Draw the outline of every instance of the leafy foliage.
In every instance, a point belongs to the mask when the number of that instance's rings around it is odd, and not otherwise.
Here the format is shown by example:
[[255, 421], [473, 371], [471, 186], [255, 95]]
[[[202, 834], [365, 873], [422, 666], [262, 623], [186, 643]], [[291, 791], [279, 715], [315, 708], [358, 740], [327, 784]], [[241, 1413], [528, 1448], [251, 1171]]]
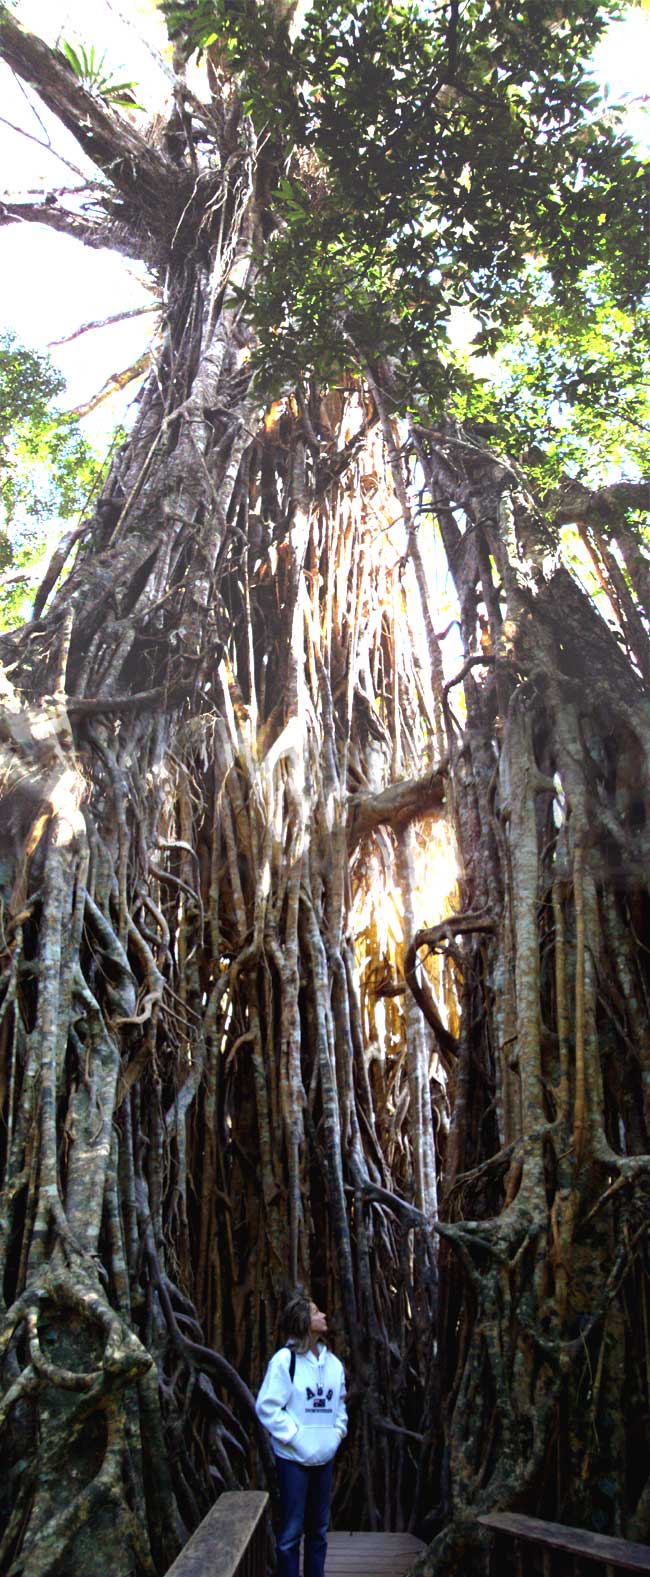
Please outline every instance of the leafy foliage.
[[640, 216], [647, 202], [647, 174], [620, 130], [615, 109], [602, 114], [599, 95], [584, 66], [609, 16], [591, 0], [572, 7], [570, 17], [538, 0], [491, 5], [475, 0], [457, 17], [454, 9], [368, 0], [336, 5], [316, 0], [295, 39], [272, 6], [225, 0], [169, 0], [162, 6], [172, 35], [185, 37], [188, 47], [207, 48], [218, 36], [243, 84], [247, 107], [281, 158], [285, 170], [272, 199], [277, 228], [255, 296], [254, 313], [260, 336], [259, 365], [279, 385], [308, 361], [325, 377], [352, 361], [398, 355], [411, 398], [437, 403], [458, 376], [448, 329], [454, 308], [469, 308], [481, 324], [481, 349], [492, 351], [533, 308], [540, 278], [555, 312], [575, 312], [586, 270], [605, 267], [625, 311], [642, 296], [647, 280], [646, 241]]
[[81, 43], [74, 47], [69, 41], [63, 41], [62, 49], [69, 64], [75, 75], [85, 88], [95, 97], [118, 108], [143, 109], [136, 101], [134, 91], [136, 84], [132, 81], [118, 81], [106, 70], [106, 51], [99, 55], [93, 45], [87, 50]]
[[163, 0], [160, 9], [166, 20], [169, 36], [175, 42], [183, 41], [189, 54], [196, 50], [201, 51], [210, 46], [217, 36], [217, 14], [214, 0]]
[[91, 449], [75, 420], [57, 410], [54, 403], [66, 384], [48, 358], [21, 347], [9, 332], [0, 336], [0, 626], [7, 628], [21, 615], [35, 568], [46, 550], [49, 524], [54, 520], [59, 524], [76, 515], [94, 486], [98, 469]]
[[612, 472], [633, 478], [650, 470], [650, 311], [647, 304], [632, 312], [616, 305], [614, 283], [609, 270], [586, 270], [572, 313], [556, 317], [548, 285], [541, 276], [537, 282], [538, 299], [527, 320], [504, 340], [485, 377], [468, 376], [467, 387], [456, 395], [455, 410], [461, 422], [490, 424], [497, 438], [510, 453], [521, 455], [532, 478], [543, 489], [556, 485], [563, 476], [579, 476], [584, 483], [595, 488], [611, 479]]

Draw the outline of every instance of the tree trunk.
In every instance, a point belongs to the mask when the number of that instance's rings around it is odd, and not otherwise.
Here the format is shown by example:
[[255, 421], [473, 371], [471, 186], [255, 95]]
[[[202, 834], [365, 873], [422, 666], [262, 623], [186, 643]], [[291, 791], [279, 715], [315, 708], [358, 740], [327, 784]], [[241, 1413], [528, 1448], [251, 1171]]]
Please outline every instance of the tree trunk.
[[[635, 1424], [625, 1439], [621, 1421], [648, 1378], [628, 1314], [644, 1278], [650, 1061], [646, 952], [648, 698], [640, 676], [604, 622], [556, 559], [550, 505], [544, 520], [517, 470], [448, 422], [400, 447], [373, 377], [360, 371], [326, 394], [310, 384], [267, 405], [250, 385], [251, 333], [240, 308], [267, 228], [265, 155], [232, 96], [202, 111], [213, 153], [202, 184], [129, 133], [121, 160], [102, 117], [2, 13], [2, 52], [31, 81], [47, 75], [47, 101], [68, 124], [89, 115], [93, 155], [116, 182], [108, 220], [164, 277], [162, 342], [132, 430], [111, 469], [71, 573], [31, 623], [3, 639], [2, 1002], [1, 1424], [6, 1464], [0, 1565], [15, 1575], [162, 1572], [220, 1489], [273, 1472], [251, 1404], [289, 1285], [302, 1279], [324, 1305], [350, 1380], [351, 1431], [334, 1506], [341, 1525], [444, 1527], [421, 1570], [453, 1570], [478, 1511], [508, 1506], [645, 1535], [648, 1503]], [[463, 647], [458, 676], [445, 684], [409, 493], [415, 455], [457, 586]], [[624, 618], [640, 664], [645, 652], [631, 529]], [[427, 863], [438, 835], [448, 867], [432, 884]]]
[[[466, 528], [453, 556], [461, 606], [473, 606], [465, 637], [466, 726], [460, 744], [453, 728], [450, 762], [466, 870], [463, 906], [471, 915], [433, 933], [437, 947], [463, 932], [466, 1042], [458, 1046], [473, 1075], [456, 1088], [454, 1174], [448, 1165], [439, 1230], [451, 1248], [441, 1360], [446, 1385], [452, 1519], [418, 1566], [420, 1572], [471, 1570], [478, 1514], [508, 1507], [604, 1531], [648, 1537], [647, 1491], [639, 1454], [647, 1400], [636, 1300], [645, 1255], [643, 1205], [648, 1180], [647, 973], [642, 939], [647, 923], [648, 846], [645, 783], [649, 737], [647, 692], [612, 631], [556, 559], [553, 537], [513, 467], [466, 443], [460, 471], [455, 434], [421, 434], [417, 445], [433, 494], [465, 512]], [[490, 650], [480, 649], [479, 604], [489, 613]], [[642, 590], [632, 579], [627, 594], [641, 619]], [[489, 767], [485, 759], [485, 740], [493, 740]]]

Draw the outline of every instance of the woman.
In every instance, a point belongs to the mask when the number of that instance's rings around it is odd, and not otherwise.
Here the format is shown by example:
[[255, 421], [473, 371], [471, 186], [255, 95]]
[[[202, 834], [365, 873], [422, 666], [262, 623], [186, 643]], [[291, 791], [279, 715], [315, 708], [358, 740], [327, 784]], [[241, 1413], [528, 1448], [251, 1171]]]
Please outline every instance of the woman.
[[307, 1296], [299, 1292], [291, 1298], [283, 1314], [287, 1345], [274, 1354], [269, 1364], [256, 1403], [257, 1415], [270, 1435], [278, 1469], [281, 1514], [277, 1546], [277, 1577], [298, 1577], [300, 1541], [304, 1531], [304, 1577], [324, 1577], [334, 1455], [347, 1432], [344, 1371], [339, 1360], [326, 1348], [327, 1318]]

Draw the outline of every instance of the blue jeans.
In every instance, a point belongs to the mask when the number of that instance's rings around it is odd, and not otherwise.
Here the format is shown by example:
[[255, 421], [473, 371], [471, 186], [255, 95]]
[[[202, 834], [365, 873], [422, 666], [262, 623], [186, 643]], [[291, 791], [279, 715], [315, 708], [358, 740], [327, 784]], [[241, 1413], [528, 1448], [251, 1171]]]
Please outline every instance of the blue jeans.
[[305, 1467], [294, 1461], [276, 1457], [280, 1494], [281, 1517], [277, 1545], [277, 1564], [276, 1577], [299, 1577], [299, 1557], [301, 1537], [304, 1531], [304, 1577], [324, 1577], [329, 1519], [333, 1462], [320, 1467]]

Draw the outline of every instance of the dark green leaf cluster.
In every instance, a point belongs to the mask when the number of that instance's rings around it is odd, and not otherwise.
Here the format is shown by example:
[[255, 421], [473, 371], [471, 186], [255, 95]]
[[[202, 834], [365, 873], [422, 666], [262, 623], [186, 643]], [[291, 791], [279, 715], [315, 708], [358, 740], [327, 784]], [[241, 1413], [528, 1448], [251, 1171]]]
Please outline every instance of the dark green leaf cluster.
[[161, 0], [160, 9], [166, 21], [169, 35], [174, 42], [183, 41], [189, 52], [205, 49], [215, 35], [215, 26], [216, 10], [212, 0]]
[[326, 378], [346, 363], [398, 356], [412, 399], [438, 402], [460, 377], [448, 329], [455, 309], [466, 308], [478, 320], [482, 350], [492, 352], [534, 309], [541, 263], [554, 313], [571, 313], [581, 298], [584, 270], [606, 269], [617, 303], [627, 311], [641, 298], [647, 282], [647, 173], [620, 132], [615, 110], [604, 115], [585, 64], [612, 12], [592, 0], [579, 0], [568, 9], [539, 0], [468, 0], [464, 7], [388, 0], [315, 0], [295, 38], [268, 0], [167, 0], [168, 24], [198, 48], [219, 37], [240, 80], [246, 106], [276, 152], [277, 179], [271, 204], [277, 232], [265, 251], [253, 307], [260, 343], [259, 364], [265, 378], [280, 383], [310, 365]]

